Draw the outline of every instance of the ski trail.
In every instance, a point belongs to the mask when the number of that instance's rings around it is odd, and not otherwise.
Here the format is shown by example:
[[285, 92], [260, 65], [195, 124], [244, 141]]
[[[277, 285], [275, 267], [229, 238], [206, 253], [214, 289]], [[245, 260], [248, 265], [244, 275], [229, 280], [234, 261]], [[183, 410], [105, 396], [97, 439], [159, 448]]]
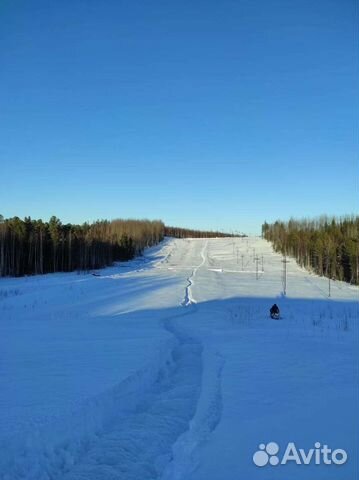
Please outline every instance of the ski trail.
[[[211, 433], [215, 430], [221, 419], [222, 413], [222, 373], [225, 361], [221, 354], [212, 348], [206, 348], [202, 354], [204, 358], [203, 366], [201, 390], [197, 404], [196, 412], [189, 424], [189, 428], [184, 431], [179, 437], [172, 447], [173, 457], [172, 461], [168, 463], [160, 480], [181, 480], [186, 478], [196, 470], [198, 463], [198, 452], [200, 445], [207, 440]], [[207, 240], [201, 251], [202, 262], [193, 269], [192, 273], [187, 279], [188, 284], [185, 289], [185, 295], [181, 305], [184, 307], [191, 307], [186, 310], [190, 316], [197, 313], [200, 307], [191, 294], [191, 287], [195, 284], [194, 279], [198, 270], [206, 263]], [[178, 335], [178, 329], [174, 329], [174, 318], [171, 322], [167, 324], [167, 329]]]
[[[63, 472], [54, 478], [64, 480], [143, 480], [160, 478], [165, 468], [172, 458], [172, 447], [176, 441], [189, 427], [189, 423], [195, 413], [200, 392], [202, 371], [202, 348], [199, 342], [183, 333], [173, 326], [172, 319], [165, 321], [165, 328], [175, 337], [175, 345], [171, 353], [170, 359], [161, 367], [156, 380], [141, 403], [133, 413], [124, 417], [120, 415], [98, 438], [87, 450], [73, 467], [67, 472]], [[178, 315], [174, 318], [183, 317], [187, 313]]]
[[200, 263], [200, 264], [193, 268], [191, 274], [187, 279], [187, 285], [185, 288], [185, 292], [183, 301], [181, 303], [182, 306], [188, 306], [191, 304], [197, 303], [192, 294], [192, 288], [195, 283], [194, 280], [198, 270], [205, 264], [206, 260], [206, 252], [208, 245], [208, 241], [207, 239], [202, 249], [200, 254], [202, 259]]
[[173, 461], [167, 465], [161, 480], [181, 480], [187, 478], [192, 478], [191, 474], [195, 471], [199, 464], [198, 454], [200, 446], [204, 443], [215, 429], [221, 420], [223, 407], [222, 402], [222, 373], [224, 365], [224, 359], [218, 352], [212, 351], [205, 351], [204, 354], [205, 359], [204, 363], [205, 367], [203, 372], [201, 393], [198, 403], [196, 413], [190, 423], [189, 429], [182, 434], [175, 443], [173, 447]]

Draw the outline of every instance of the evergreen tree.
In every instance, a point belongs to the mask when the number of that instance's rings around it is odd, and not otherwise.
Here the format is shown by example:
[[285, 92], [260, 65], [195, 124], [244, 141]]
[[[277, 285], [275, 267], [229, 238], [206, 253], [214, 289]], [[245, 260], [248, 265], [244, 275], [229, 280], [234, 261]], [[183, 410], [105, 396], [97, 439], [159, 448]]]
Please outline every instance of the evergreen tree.
[[263, 223], [262, 228], [262, 235], [273, 244], [274, 249], [278, 252], [293, 256], [301, 266], [312, 270], [317, 274], [359, 285], [359, 217], [351, 216], [339, 218], [330, 218], [323, 216], [312, 220], [306, 219], [299, 220], [291, 219], [287, 222], [277, 221], [273, 224]]

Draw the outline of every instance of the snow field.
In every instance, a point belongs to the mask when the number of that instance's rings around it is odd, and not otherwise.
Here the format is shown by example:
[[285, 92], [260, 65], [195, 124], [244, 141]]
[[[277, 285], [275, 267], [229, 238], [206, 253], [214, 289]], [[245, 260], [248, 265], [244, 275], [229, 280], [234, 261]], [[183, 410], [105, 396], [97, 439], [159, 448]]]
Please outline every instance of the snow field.
[[[288, 265], [287, 296], [282, 295], [282, 257], [273, 252], [270, 245], [259, 238], [166, 240], [162, 244], [147, 251], [144, 257], [91, 274], [57, 274], [17, 279], [0, 279], [0, 334], [3, 342], [0, 354], [0, 480], [153, 479], [172, 480], [263, 479], [354, 480], [358, 461], [358, 429], [355, 421], [358, 402], [358, 288], [339, 282], [332, 283], [332, 296], [328, 299], [328, 281], [303, 270], [290, 258]], [[275, 441], [281, 445], [294, 440], [306, 449], [318, 441], [347, 449], [349, 459], [340, 469], [317, 466], [256, 467], [251, 459], [259, 444]], [[268, 320], [268, 309], [275, 301], [281, 307], [282, 321]]]

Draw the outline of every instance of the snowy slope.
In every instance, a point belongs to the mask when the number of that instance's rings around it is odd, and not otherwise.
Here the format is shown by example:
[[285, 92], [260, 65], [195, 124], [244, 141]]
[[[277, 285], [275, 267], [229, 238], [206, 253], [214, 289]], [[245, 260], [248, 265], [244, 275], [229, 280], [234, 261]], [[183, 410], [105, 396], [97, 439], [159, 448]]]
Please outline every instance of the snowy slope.
[[[356, 480], [358, 468], [358, 288], [339, 282], [332, 282], [330, 299], [328, 295], [328, 280], [308, 273], [289, 258], [286, 297], [282, 296], [282, 258], [273, 252], [269, 244], [260, 238], [226, 239], [168, 239], [159, 246], [148, 250], [143, 258], [100, 271], [98, 276], [87, 274], [55, 274], [29, 278], [0, 280], [0, 441], [1, 445], [0, 478], [8, 480], [77, 479], [192, 479], [309, 479]], [[284, 465], [257, 467], [251, 459], [260, 444], [277, 441], [282, 451], [289, 441], [308, 451], [317, 442], [346, 450], [349, 460], [343, 465]], [[276, 301], [281, 308], [282, 320], [268, 320], [268, 307]]]

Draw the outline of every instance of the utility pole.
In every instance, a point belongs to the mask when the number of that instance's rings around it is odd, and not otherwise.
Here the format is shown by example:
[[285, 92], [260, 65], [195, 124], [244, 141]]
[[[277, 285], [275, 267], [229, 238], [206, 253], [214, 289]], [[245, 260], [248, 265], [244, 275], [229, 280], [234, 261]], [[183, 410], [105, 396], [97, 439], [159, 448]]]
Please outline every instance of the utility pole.
[[330, 261], [329, 250], [327, 253], [326, 270], [326, 274], [328, 277], [328, 296], [330, 299], [331, 295], [331, 268]]
[[262, 262], [262, 274], [264, 271], [264, 259], [263, 254], [261, 258]]
[[239, 251], [238, 246], [236, 250], [237, 256], [237, 265], [239, 262]]
[[258, 280], [259, 276], [258, 265], [259, 261], [259, 257], [258, 256], [255, 258], [256, 264], [256, 280]]
[[241, 255], [242, 263], [242, 271], [244, 271], [244, 254]]
[[283, 284], [283, 295], [286, 296], [287, 284], [287, 263], [289, 263], [289, 262], [286, 257], [286, 254], [284, 254], [284, 257], [282, 261], [283, 263], [283, 276], [282, 280]]

